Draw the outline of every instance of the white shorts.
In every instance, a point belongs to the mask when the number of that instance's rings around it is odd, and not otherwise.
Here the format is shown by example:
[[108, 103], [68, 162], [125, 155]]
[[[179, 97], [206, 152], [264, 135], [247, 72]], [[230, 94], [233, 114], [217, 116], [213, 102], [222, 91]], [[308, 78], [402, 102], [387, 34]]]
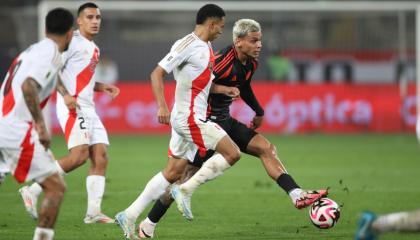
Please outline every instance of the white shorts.
[[68, 149], [84, 144], [93, 145], [101, 143], [109, 145], [109, 142], [106, 130], [99, 117], [97, 114], [83, 114], [79, 112], [77, 113], [70, 113], [64, 116], [58, 117], [60, 125], [65, 135], [65, 138], [67, 143]]
[[57, 166], [54, 158], [50, 150], [46, 151], [44, 147], [39, 141], [37, 133], [33, 128], [30, 127], [20, 147], [14, 148], [0, 148], [0, 162], [2, 163], [2, 167], [10, 171], [15, 177], [18, 182], [21, 183], [32, 180], [42, 183], [46, 178], [58, 172]]
[[0, 173], [9, 173], [10, 171], [10, 170], [4, 159], [3, 159], [1, 151], [0, 152]]
[[210, 149], [215, 150], [216, 146], [221, 139], [227, 134], [219, 125], [213, 122], [209, 121], [205, 122], [200, 120], [196, 120], [194, 124], [187, 125], [183, 126], [176, 126], [172, 125], [172, 129], [170, 142], [168, 152], [168, 156], [173, 156], [179, 158], [186, 159], [192, 162], [197, 151], [198, 150], [200, 154], [204, 156], [207, 150]]

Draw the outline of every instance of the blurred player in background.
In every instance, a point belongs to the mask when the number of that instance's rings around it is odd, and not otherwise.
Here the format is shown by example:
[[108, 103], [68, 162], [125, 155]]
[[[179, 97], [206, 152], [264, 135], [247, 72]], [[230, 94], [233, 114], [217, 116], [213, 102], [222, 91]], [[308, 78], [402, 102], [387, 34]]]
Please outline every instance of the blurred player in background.
[[[358, 223], [358, 227], [356, 231], [355, 240], [373, 240], [377, 239], [379, 235], [389, 232], [420, 232], [420, 209], [417, 210], [404, 212], [391, 213], [382, 215], [377, 215], [372, 212], [363, 212], [360, 218]], [[420, 117], [418, 116], [417, 120], [416, 129], [417, 137], [420, 143]]]
[[[225, 11], [215, 4], [208, 4], [199, 9], [196, 18], [196, 26], [193, 32], [179, 40], [172, 46], [171, 50], [158, 64], [151, 75], [152, 87], [158, 106], [158, 111], [157, 115], [159, 123], [166, 124], [171, 124], [172, 130], [168, 153], [168, 162], [165, 169], [157, 174], [148, 182], [143, 191], [129, 207], [116, 215], [116, 221], [128, 238], [136, 238], [134, 225], [137, 218], [150, 202], [157, 199], [165, 192], [167, 187], [179, 179], [189, 161], [193, 161], [195, 152], [199, 149], [200, 154], [205, 155], [207, 149], [212, 149], [219, 153], [208, 160], [201, 168], [206, 170], [201, 175], [199, 185], [220, 175], [240, 158], [240, 151], [223, 129], [213, 122], [206, 121], [207, 101], [213, 78], [212, 69], [214, 65], [214, 56], [210, 42], [216, 39], [223, 32]], [[163, 77], [173, 71], [176, 82], [175, 101], [171, 114], [169, 111], [164, 94], [164, 86]]]
[[[96, 223], [113, 223], [113, 219], [109, 218], [101, 212], [101, 204], [105, 188], [105, 174], [108, 162], [107, 152], [108, 140], [107, 133], [95, 110], [95, 105], [93, 100], [94, 92], [103, 92], [114, 98], [119, 94], [119, 90], [116, 86], [95, 82], [92, 78], [96, 65], [99, 60], [99, 49], [93, 41], [96, 35], [99, 33], [101, 21], [101, 14], [97, 5], [89, 2], [79, 6], [77, 22], [79, 30], [75, 31], [74, 35], [68, 50], [63, 56], [65, 65], [59, 75], [65, 88], [76, 100], [79, 107], [69, 110], [66, 104], [66, 99], [57, 94], [57, 115], [61, 126], [65, 136], [69, 151], [69, 155], [63, 158], [58, 160], [59, 172], [63, 175], [77, 168], [85, 163], [89, 157], [91, 160], [91, 164], [86, 182], [88, 201], [87, 211], [84, 220], [85, 224]], [[28, 187], [21, 188], [20, 192], [27, 210], [33, 218], [37, 218], [36, 211], [36, 201], [41, 191], [40, 186], [36, 183]]]
[[[305, 191], [300, 188], [286, 170], [277, 156], [276, 149], [265, 137], [255, 131], [262, 124], [264, 112], [255, 96], [251, 87], [250, 82], [258, 64], [258, 60], [262, 45], [262, 34], [260, 24], [254, 20], [248, 19], [241, 19], [234, 24], [233, 31], [233, 45], [228, 46], [216, 55], [215, 65], [214, 69], [215, 77], [213, 81], [216, 87], [220, 85], [232, 88], [240, 93], [240, 97], [253, 109], [256, 115], [251, 122], [249, 127], [233, 118], [228, 111], [234, 98], [224, 94], [210, 94], [209, 101], [209, 114], [207, 119], [216, 123], [223, 128], [244, 153], [260, 158], [269, 176], [291, 197], [292, 201], [296, 208], [300, 209], [308, 206], [321, 197], [327, 194], [327, 190], [311, 191]], [[153, 237], [156, 224], [166, 212], [173, 200], [168, 192], [157, 201], [145, 220], [142, 221], [139, 227], [139, 234], [141, 238], [149, 237]], [[203, 159], [197, 152], [194, 162], [187, 166], [187, 170], [183, 174], [182, 181], [185, 181], [195, 174], [202, 165], [204, 161], [213, 155], [214, 151], [209, 150]]]
[[41, 109], [45, 106], [56, 85], [57, 75], [62, 65], [61, 53], [67, 49], [72, 38], [74, 16], [66, 9], [59, 8], [49, 11], [46, 17], [46, 38], [31, 46], [13, 60], [0, 91], [0, 104], [1, 108], [0, 117], [0, 161], [14, 176], [19, 183], [34, 180], [45, 193], [39, 213], [39, 218], [33, 240], [46, 240], [53, 239], [54, 233], [54, 227], [65, 190], [65, 184], [58, 172], [57, 166], [49, 148], [51, 139], [45, 124]]
[[420, 209], [408, 212], [400, 212], [381, 215], [377, 215], [371, 212], [363, 212], [358, 224], [358, 228], [356, 232], [355, 240], [373, 240], [377, 239], [380, 234], [391, 232], [405, 232], [409, 233], [416, 232], [420, 232]]

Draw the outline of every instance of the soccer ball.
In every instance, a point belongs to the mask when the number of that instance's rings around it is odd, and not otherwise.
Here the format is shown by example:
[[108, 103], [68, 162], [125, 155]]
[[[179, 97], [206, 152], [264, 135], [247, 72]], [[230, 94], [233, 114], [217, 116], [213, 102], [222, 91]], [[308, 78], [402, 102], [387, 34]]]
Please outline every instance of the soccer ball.
[[328, 198], [321, 198], [312, 204], [311, 208], [310, 206], [309, 214], [311, 222], [317, 227], [321, 229], [326, 229], [331, 228], [335, 225], [338, 220], [340, 216], [340, 209], [337, 203], [334, 201]]

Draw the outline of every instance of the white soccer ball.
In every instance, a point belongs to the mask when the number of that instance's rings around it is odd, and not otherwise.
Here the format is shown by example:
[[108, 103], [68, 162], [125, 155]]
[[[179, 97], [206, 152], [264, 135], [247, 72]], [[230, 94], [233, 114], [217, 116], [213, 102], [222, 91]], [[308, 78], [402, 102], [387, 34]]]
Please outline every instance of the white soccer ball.
[[322, 198], [315, 202], [314, 202], [310, 208], [309, 213], [310, 219], [313, 224], [317, 227], [321, 229], [326, 229], [331, 228], [335, 225], [338, 220], [340, 216], [340, 209], [337, 203], [334, 201], [328, 198]]

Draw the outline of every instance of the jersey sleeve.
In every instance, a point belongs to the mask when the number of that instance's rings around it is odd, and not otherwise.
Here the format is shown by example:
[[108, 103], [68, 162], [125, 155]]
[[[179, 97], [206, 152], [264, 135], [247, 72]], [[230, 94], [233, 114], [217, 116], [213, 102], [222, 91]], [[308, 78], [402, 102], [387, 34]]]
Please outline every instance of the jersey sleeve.
[[190, 54], [189, 53], [188, 48], [181, 48], [176, 44], [175, 43], [171, 50], [158, 64], [161, 67], [168, 73], [172, 72], [173, 70], [174, 69], [183, 63], [187, 60]]
[[240, 95], [241, 97], [248, 106], [255, 112], [257, 116], [264, 116], [264, 109], [262, 108], [254, 94], [254, 93], [250, 84], [250, 81], [248, 81], [241, 87], [240, 91]]
[[215, 58], [215, 65], [213, 71], [213, 72], [215, 76], [214, 82], [216, 82], [226, 78], [230, 77], [232, 71], [234, 55], [233, 54], [229, 54], [230, 52], [229, 50], [227, 53], [225, 52], [216, 53]]

